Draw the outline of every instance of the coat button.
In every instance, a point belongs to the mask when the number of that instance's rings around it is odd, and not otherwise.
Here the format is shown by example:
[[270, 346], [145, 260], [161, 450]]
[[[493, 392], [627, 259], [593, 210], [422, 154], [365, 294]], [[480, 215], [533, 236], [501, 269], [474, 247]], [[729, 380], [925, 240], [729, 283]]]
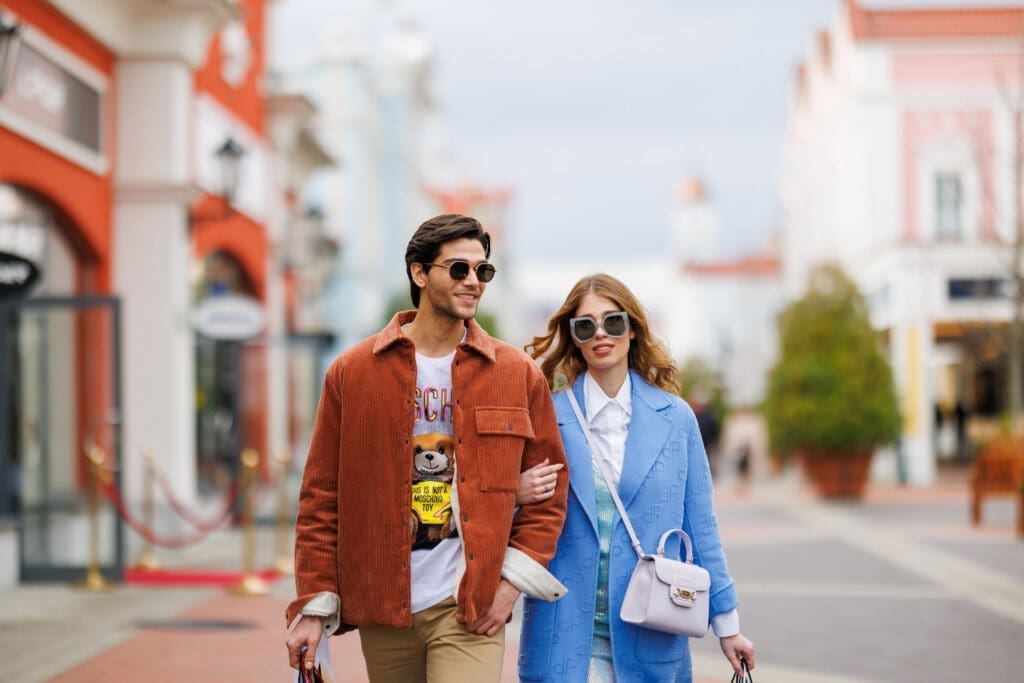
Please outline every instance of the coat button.
[[512, 431], [513, 430], [513, 426], [512, 424], [508, 424], [506, 427], [506, 428], [508, 431]]
[[468, 522], [468, 518], [469, 519], [467, 514], [463, 514], [463, 520], [464, 522]]

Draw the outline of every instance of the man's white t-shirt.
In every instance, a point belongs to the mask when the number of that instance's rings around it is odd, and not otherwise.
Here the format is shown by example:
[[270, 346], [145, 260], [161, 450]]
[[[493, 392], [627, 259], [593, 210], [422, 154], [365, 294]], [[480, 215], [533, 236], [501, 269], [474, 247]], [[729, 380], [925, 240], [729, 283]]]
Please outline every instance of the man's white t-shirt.
[[411, 562], [411, 609], [413, 613], [429, 608], [452, 595], [454, 578], [462, 548], [451, 511], [451, 490], [455, 465], [452, 412], [454, 401], [452, 394], [451, 367], [455, 352], [441, 358], [430, 358], [416, 353], [417, 373], [413, 435], [410, 466], [413, 473], [413, 491], [410, 522]]

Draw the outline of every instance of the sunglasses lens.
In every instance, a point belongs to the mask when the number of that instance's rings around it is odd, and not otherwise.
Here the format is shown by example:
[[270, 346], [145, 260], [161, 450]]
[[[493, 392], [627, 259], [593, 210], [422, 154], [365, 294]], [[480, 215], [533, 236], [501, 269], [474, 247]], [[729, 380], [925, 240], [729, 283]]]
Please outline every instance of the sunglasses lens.
[[621, 313], [606, 315], [602, 325], [607, 335], [614, 337], [620, 337], [625, 334], [627, 323], [627, 317]]
[[571, 320], [572, 334], [577, 341], [584, 342], [588, 341], [594, 337], [596, 333], [596, 322], [589, 318], [578, 318]]
[[449, 273], [452, 279], [457, 280], [463, 280], [469, 275], [469, 264], [464, 261], [453, 261], [449, 268]]
[[478, 280], [483, 283], [488, 283], [493, 279], [496, 273], [496, 268], [491, 264], [487, 263], [478, 264], [476, 271]]

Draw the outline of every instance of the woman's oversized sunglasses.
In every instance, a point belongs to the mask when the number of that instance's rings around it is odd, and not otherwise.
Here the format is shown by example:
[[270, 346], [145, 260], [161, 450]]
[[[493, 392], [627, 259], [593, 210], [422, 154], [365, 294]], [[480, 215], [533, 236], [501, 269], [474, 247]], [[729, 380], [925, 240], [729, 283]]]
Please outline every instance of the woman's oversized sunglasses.
[[[570, 318], [569, 323], [570, 333], [573, 339], [580, 343], [590, 342], [596, 336], [599, 323], [592, 316], [581, 316]], [[605, 313], [599, 325], [609, 337], [622, 338], [629, 330], [629, 317], [627, 311]]]
[[[448, 264], [424, 264], [429, 267], [438, 267], [447, 269], [451, 278], [458, 281], [465, 279], [469, 275], [470, 269], [470, 264], [464, 260], [453, 260]], [[488, 283], [493, 279], [496, 273], [496, 269], [494, 265], [487, 262], [481, 262], [475, 268], [477, 279], [482, 283]]]

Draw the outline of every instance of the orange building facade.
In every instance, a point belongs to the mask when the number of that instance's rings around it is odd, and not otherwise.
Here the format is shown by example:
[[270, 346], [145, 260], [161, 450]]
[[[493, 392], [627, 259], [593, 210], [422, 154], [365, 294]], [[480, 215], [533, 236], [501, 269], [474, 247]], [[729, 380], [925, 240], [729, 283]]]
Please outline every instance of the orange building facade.
[[[103, 455], [128, 506], [142, 498], [144, 452], [150, 452], [183, 502], [218, 494], [236, 474], [239, 450], [253, 447], [263, 456], [287, 447], [285, 352], [270, 341], [284, 331], [284, 283], [274, 266], [270, 246], [283, 238], [290, 202], [271, 170], [276, 157], [268, 136], [268, 95], [264, 93], [266, 0], [192, 2], [169, 13], [159, 1], [111, 0], [106, 12], [93, 12], [72, 0], [0, 0], [0, 355], [0, 557], [0, 587], [21, 581], [76, 576], [85, 562], [83, 496], [88, 478], [86, 454], [95, 446]], [[116, 573], [135, 543], [110, 512], [103, 513], [102, 564]], [[248, 315], [241, 327], [224, 323]]]

